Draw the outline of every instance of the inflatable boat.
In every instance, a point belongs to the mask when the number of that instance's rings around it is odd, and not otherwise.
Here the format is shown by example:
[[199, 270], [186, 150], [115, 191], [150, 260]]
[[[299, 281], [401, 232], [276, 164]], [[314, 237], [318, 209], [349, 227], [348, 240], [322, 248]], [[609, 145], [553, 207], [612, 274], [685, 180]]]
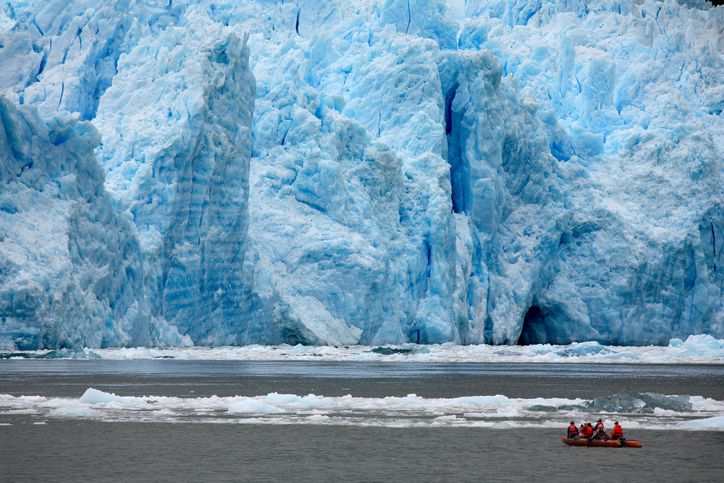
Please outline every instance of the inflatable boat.
[[622, 440], [611, 440], [613, 439], [606, 440], [581, 438], [579, 439], [570, 439], [563, 436], [562, 440], [564, 444], [571, 446], [605, 447], [625, 447], [640, 448], [641, 444], [639, 441], [626, 439]]

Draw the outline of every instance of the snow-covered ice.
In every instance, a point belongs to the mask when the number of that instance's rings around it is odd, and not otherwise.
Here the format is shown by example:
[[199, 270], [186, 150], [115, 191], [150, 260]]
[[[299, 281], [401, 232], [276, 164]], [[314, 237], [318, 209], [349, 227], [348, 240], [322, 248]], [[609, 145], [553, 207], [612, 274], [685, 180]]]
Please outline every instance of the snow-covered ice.
[[[174, 1], [17, 0], [0, 6], [0, 348], [15, 350], [152, 345], [331, 344], [364, 346], [336, 352], [360, 357], [415, 357], [419, 354], [381, 356], [366, 346], [419, 342], [428, 344], [561, 344], [596, 341], [568, 347], [537, 345], [509, 350], [535, 359], [721, 359], [688, 345], [626, 350], [607, 345], [665, 344], [698, 333], [724, 338], [724, 221], [722, 172], [724, 168], [724, 62], [721, 55], [724, 8], [697, 1], [412, 0]], [[503, 350], [480, 345], [462, 349], [433, 345], [427, 354], [484, 359]], [[230, 354], [292, 352], [285, 348], [218, 349]], [[188, 349], [175, 354], [202, 354], [205, 349]]]

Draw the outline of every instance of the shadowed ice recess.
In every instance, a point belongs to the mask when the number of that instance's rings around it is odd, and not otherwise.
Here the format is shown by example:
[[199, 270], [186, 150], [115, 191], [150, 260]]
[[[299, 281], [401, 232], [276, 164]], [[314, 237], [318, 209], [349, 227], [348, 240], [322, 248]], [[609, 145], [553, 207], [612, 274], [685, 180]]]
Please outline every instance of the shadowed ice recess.
[[[0, 4], [0, 348], [5, 351], [134, 347], [277, 345], [361, 346], [359, 357], [385, 357], [371, 349], [408, 344], [529, 344], [534, 357], [567, 357], [564, 348], [545, 349], [546, 345], [593, 341], [571, 349], [571, 355], [611, 360], [620, 352], [600, 345], [663, 345], [697, 334], [724, 339], [724, 217], [722, 172], [724, 155], [724, 67], [721, 54], [724, 9], [702, 1], [646, 0], [318, 0], [270, 1], [18, 0]], [[456, 356], [455, 349], [434, 347], [429, 353]], [[175, 352], [180, 358], [204, 352]]]
[[37, 396], [14, 396], [0, 393], [0, 416], [24, 415], [32, 417], [36, 422], [54, 418], [149, 422], [192, 422], [242, 424], [309, 424], [402, 427], [480, 427], [504, 429], [514, 427], [560, 427], [567, 419], [592, 420], [601, 416], [610, 427], [614, 418], [628, 428], [703, 430], [724, 430], [724, 402], [697, 396], [669, 396], [661, 394], [626, 392], [591, 400], [556, 398], [510, 398], [502, 395], [447, 398], [423, 398], [412, 394], [402, 397], [367, 398], [350, 396], [334, 397], [270, 393], [264, 396], [204, 397], [187, 398], [148, 396], [120, 396], [90, 388], [78, 399]]

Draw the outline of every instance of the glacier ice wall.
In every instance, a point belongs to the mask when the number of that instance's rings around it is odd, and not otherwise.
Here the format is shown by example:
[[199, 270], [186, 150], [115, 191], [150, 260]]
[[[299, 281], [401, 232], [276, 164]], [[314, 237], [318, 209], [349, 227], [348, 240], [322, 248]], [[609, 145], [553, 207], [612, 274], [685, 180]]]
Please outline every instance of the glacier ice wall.
[[[168, 323], [199, 344], [292, 343], [334, 344], [415, 342], [564, 343], [581, 340], [629, 344], [659, 343], [699, 332], [724, 337], [722, 174], [724, 82], [720, 50], [724, 9], [702, 2], [489, 0], [269, 1], [74, 2], [22, 0], [0, 7], [0, 65], [0, 92], [15, 105], [32, 104], [45, 119], [90, 119], [103, 138], [95, 154], [104, 171], [114, 219], [126, 220], [139, 277], [135, 285], [151, 327]], [[83, 317], [47, 323], [86, 334]], [[138, 343], [122, 336], [83, 343], [95, 346]], [[14, 319], [0, 319], [0, 334], [16, 341]], [[15, 278], [2, 277], [7, 294], [21, 289]], [[58, 342], [33, 339], [32, 344], [51, 346]], [[51, 286], [59, 272], [46, 274]]]
[[104, 175], [95, 158], [93, 150], [100, 140], [98, 133], [89, 123], [55, 118], [45, 123], [33, 108], [20, 109], [0, 96], [0, 251], [0, 345], [19, 348], [164, 344], [179, 344], [185, 341], [176, 329], [153, 317], [143, 291], [143, 269], [139, 248], [128, 222], [116, 213], [103, 186]]
[[248, 63], [248, 51], [245, 40], [195, 9], [189, 9], [179, 20], [178, 24], [140, 38], [137, 44], [119, 59], [113, 82], [101, 99], [94, 122], [104, 137], [97, 158], [106, 170], [106, 186], [121, 210], [128, 212], [133, 220], [147, 264], [152, 306], [155, 314], [162, 316], [198, 343], [227, 343], [215, 329], [232, 323], [239, 318], [243, 287], [241, 278], [247, 228], [248, 177], [251, 146], [251, 122], [255, 85]]
[[[290, 23], [266, 25], [261, 34], [252, 33], [263, 13], [261, 6], [214, 11], [220, 22], [247, 26], [259, 48], [251, 53], [258, 85], [253, 149], [249, 236], [258, 260], [254, 273], [254, 289], [267, 303], [284, 308], [292, 341], [335, 343], [378, 343], [407, 341], [469, 343], [512, 339], [523, 309], [511, 306], [510, 299], [525, 306], [532, 286], [546, 269], [545, 256], [559, 236], [545, 233], [562, 222], [559, 181], [554, 158], [546, 152], [545, 129], [506, 82], [496, 61], [486, 53], [445, 51], [434, 41], [402, 36], [390, 27], [362, 28], [359, 11], [319, 2], [310, 5], [314, 19], [327, 19], [328, 24], [315, 27], [330, 34], [303, 39], [306, 5], [277, 6], [277, 16]], [[377, 23], [398, 15], [401, 5], [391, 4], [380, 13]], [[496, 284], [512, 275], [522, 274], [534, 282]], [[289, 41], [279, 46], [278, 37], [268, 33], [288, 29]], [[523, 244], [512, 238], [521, 229], [529, 233]], [[455, 197], [466, 197], [468, 206], [453, 206]], [[526, 165], [538, 171], [531, 180]], [[499, 254], [505, 249], [512, 251], [505, 260]], [[558, 193], [553, 200], [544, 193]]]
[[4, 65], [13, 65], [14, 69], [4, 69], [0, 76], [0, 82], [6, 90], [5, 95], [19, 103], [35, 105], [42, 114], [49, 115], [57, 111], [77, 112], [83, 120], [93, 119], [101, 96], [110, 85], [115, 73], [119, 56], [137, 41], [144, 23], [148, 26], [148, 20], [153, 19], [154, 24], [163, 25], [178, 16], [178, 12], [171, 8], [155, 7], [155, 2], [149, 2], [149, 6], [123, 0], [99, 3], [92, 0], [67, 2], [63, 0], [35, 1], [7, 1], [0, 13], [3, 36], [3, 47], [0, 51], [0, 61]]
[[551, 153], [566, 163], [572, 218], [561, 237], [548, 285], [536, 291], [524, 338], [531, 341], [556, 342], [593, 338], [603, 342], [633, 344], [648, 341], [660, 343], [671, 337], [694, 333], [722, 334], [724, 319], [721, 241], [722, 219], [722, 102], [724, 95], [720, 50], [723, 8], [700, 10], [671, 2], [642, 2], [558, 3], [538, 4], [531, 2], [469, 4], [467, 15], [480, 18], [467, 41], [479, 42], [477, 31], [487, 32], [484, 44], [502, 63], [507, 74], [518, 80], [522, 94], [539, 102], [541, 118], [556, 119], [554, 132], [560, 129], [566, 136], [552, 135]]

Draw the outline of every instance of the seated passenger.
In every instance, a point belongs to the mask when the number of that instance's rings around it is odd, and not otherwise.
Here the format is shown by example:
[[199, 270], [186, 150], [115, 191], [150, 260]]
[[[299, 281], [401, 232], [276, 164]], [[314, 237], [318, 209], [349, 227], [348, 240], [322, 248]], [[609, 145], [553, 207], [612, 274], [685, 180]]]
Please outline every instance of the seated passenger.
[[604, 425], [601, 419], [600, 418], [597, 422], [596, 426], [594, 428], [594, 439], [598, 439], [605, 440], [609, 439], [607, 433], [606, 433]]
[[618, 421], [616, 421], [612, 430], [611, 437], [611, 439], [617, 440], [619, 439], [623, 439], [624, 434], [621, 426], [620, 425]]
[[590, 439], [594, 434], [593, 428], [591, 424], [592, 423], [587, 423], [584, 427], [583, 431], [581, 433], [582, 436]]
[[569, 426], [567, 429], [567, 438], [572, 439], [578, 439], [579, 435], [579, 432], [574, 422], [572, 421], [571, 421]]

